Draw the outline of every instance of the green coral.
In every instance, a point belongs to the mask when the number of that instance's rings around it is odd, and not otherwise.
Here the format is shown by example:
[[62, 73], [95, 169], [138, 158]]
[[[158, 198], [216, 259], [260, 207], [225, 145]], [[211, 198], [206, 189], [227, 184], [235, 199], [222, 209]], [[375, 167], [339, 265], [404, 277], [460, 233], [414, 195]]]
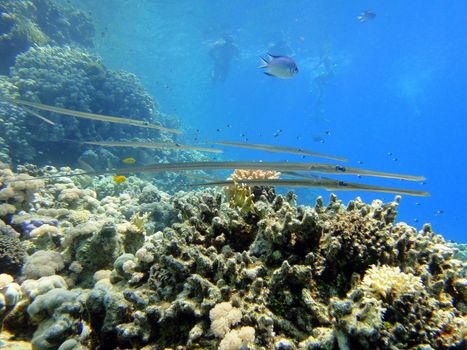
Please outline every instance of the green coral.
[[133, 214], [130, 220], [131, 223], [136, 227], [137, 227], [138, 231], [143, 232], [145, 231], [145, 226], [147, 223], [149, 219], [149, 213], [145, 213], [141, 215], [139, 212], [137, 212]]
[[15, 274], [19, 272], [22, 266], [25, 255], [24, 249], [20, 240], [14, 237], [7, 236], [0, 232], [0, 262], [1, 272], [4, 273]]
[[251, 191], [250, 187], [243, 185], [239, 185], [234, 180], [233, 186], [226, 189], [226, 192], [229, 200], [229, 204], [231, 208], [237, 208], [244, 212], [254, 212], [254, 196]]

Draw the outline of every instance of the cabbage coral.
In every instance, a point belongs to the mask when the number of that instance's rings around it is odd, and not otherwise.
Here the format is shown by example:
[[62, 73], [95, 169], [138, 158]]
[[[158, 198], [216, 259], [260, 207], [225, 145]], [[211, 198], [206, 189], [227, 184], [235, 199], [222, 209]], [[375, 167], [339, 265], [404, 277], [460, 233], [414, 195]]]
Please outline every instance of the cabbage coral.
[[393, 299], [398, 299], [401, 295], [412, 294], [417, 294], [423, 290], [423, 285], [419, 277], [417, 277], [409, 273], [405, 273], [401, 272], [399, 267], [393, 267], [385, 265], [379, 266], [372, 265], [365, 275], [362, 282], [362, 287], [366, 294], [370, 296], [376, 296], [384, 299], [390, 297]]

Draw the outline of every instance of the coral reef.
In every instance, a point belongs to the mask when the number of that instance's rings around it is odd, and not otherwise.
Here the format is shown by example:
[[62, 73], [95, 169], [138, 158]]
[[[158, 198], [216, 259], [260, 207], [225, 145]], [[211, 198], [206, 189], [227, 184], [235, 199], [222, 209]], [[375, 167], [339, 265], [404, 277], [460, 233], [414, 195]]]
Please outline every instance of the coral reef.
[[3, 324], [3, 320], [22, 298], [22, 294], [20, 285], [14, 282], [14, 278], [9, 274], [1, 273], [0, 276], [0, 333], [2, 330]]
[[233, 186], [224, 188], [224, 190], [229, 200], [230, 205], [234, 208], [237, 207], [246, 212], [253, 212], [253, 201], [258, 199], [261, 195], [265, 195], [271, 202], [275, 196], [275, 191], [273, 187], [255, 186], [248, 186], [241, 184], [241, 180], [275, 179], [279, 179], [282, 173], [275, 171], [269, 171], [249, 169], [235, 169], [233, 173], [228, 178], [229, 180], [233, 180], [234, 182]]
[[18, 272], [21, 268], [24, 260], [25, 252], [22, 246], [21, 242], [18, 238], [10, 236], [1, 232], [0, 235], [0, 264], [2, 272], [14, 274]]
[[[105, 67], [100, 58], [78, 48], [45, 46], [31, 48], [26, 52], [18, 56], [9, 77], [0, 77], [0, 94], [13, 98], [18, 97], [75, 110], [127, 117], [135, 117], [154, 123], [154, 121], [165, 123], [166, 119], [150, 96], [135, 76], [129, 73], [109, 70]], [[36, 164], [52, 161], [56, 164], [74, 164], [86, 169], [101, 170], [125, 165], [120, 161], [130, 155], [140, 164], [173, 161], [194, 161], [208, 159], [202, 153], [195, 151], [160, 150], [143, 149], [105, 148], [80, 144], [79, 140], [115, 140], [134, 139], [142, 141], [153, 140], [168, 142], [175, 141], [174, 136], [163, 132], [128, 127], [107, 123], [53, 115], [40, 112], [56, 124], [51, 125], [32, 116], [25, 110], [10, 103], [0, 101], [0, 122], [7, 127], [0, 129], [0, 138], [5, 141], [0, 152], [0, 160], [14, 164], [29, 162]], [[187, 178], [178, 174], [160, 174], [158, 183], [162, 188], [178, 190], [187, 184]]]
[[255, 170], [249, 169], [235, 169], [234, 171], [229, 177], [230, 180], [234, 180], [239, 181], [237, 180], [253, 179], [251, 180], [258, 179], [279, 179], [281, 174], [280, 172], [274, 171]]
[[[144, 180], [136, 179], [116, 193], [102, 197], [86, 185], [94, 183], [82, 175], [76, 178], [58, 177], [48, 180], [24, 200], [21, 210], [6, 214], [3, 225], [18, 233], [28, 255], [22, 266], [22, 276], [17, 270], [7, 283], [21, 283], [21, 292], [15, 304], [4, 317], [4, 327], [14, 334], [31, 338], [35, 349], [64, 348], [129, 349], [133, 348], [248, 349], [421, 349], [464, 349], [466, 340], [467, 282], [463, 273], [467, 264], [455, 257], [456, 249], [451, 247], [426, 224], [419, 232], [404, 223], [395, 223], [400, 198], [385, 204], [378, 200], [367, 205], [357, 198], [345, 206], [333, 194], [327, 207], [319, 197], [315, 207], [296, 206], [294, 194], [267, 196], [267, 191], [251, 201], [251, 212], [230, 205], [223, 192], [213, 190], [181, 192], [171, 196]], [[43, 174], [67, 174], [71, 169], [47, 168], [33, 170]], [[10, 179], [25, 176], [5, 169]], [[37, 259], [48, 262], [30, 263]]]
[[92, 46], [92, 38], [94, 34], [94, 26], [90, 17], [87, 13], [67, 6], [60, 5], [54, 1], [48, 0], [19, 0], [17, 1], [2, 1], [0, 4], [0, 54], [2, 58], [0, 65], [0, 74], [4, 74], [8, 73], [8, 69], [13, 65], [16, 56], [34, 46], [53, 45], [62, 45], [69, 44], [83, 46]]
[[[79, 48], [43, 46], [31, 48], [26, 52], [18, 56], [11, 72], [11, 76], [4, 85], [11, 83], [15, 88], [8, 88], [24, 98], [35, 100], [54, 105], [76, 110], [131, 117], [135, 115], [146, 120], [158, 117], [157, 109], [152, 99], [133, 75], [123, 72], [116, 72], [106, 69], [100, 59]], [[27, 118], [8, 103], [2, 103], [2, 114], [11, 121], [14, 131], [9, 131], [9, 135], [3, 136], [9, 142], [18, 136], [22, 143], [31, 144], [36, 152], [30, 153], [29, 159], [25, 159], [21, 148], [11, 156], [18, 160], [40, 161], [39, 152], [51, 154], [61, 157], [61, 161], [68, 160], [74, 163], [82, 152], [82, 146], [78, 143], [63, 141], [68, 140], [96, 139], [110, 137], [121, 138], [130, 137], [125, 128], [105, 123], [73, 119], [54, 118], [56, 124], [52, 126], [35, 119]], [[101, 167], [114, 166], [119, 164], [110, 164], [100, 157]], [[50, 151], [58, 146], [63, 149], [63, 153]], [[142, 131], [131, 136], [148, 137]]]

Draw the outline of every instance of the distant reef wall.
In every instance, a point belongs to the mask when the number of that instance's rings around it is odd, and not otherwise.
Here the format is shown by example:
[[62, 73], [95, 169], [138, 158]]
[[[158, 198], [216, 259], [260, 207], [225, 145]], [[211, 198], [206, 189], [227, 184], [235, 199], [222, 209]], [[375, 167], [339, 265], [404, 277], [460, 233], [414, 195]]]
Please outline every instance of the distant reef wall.
[[2, 57], [0, 61], [0, 74], [7, 74], [9, 69], [14, 63], [17, 55], [28, 50], [31, 46], [56, 45], [70, 45], [86, 47], [92, 46], [92, 40], [95, 30], [92, 18], [85, 12], [68, 6], [64, 6], [50, 0], [39, 0], [25, 1], [20, 0], [16, 1], [0, 1], [0, 56]]
[[[89, 52], [94, 34], [94, 26], [89, 15], [80, 10], [62, 6], [50, 0], [29, 1], [0, 1], [0, 75], [0, 97], [18, 98], [80, 111], [139, 119], [173, 128], [179, 127], [178, 122], [163, 115], [157, 105], [136, 76], [128, 72], [108, 70], [100, 57]], [[119, 165], [118, 160], [129, 155], [126, 149], [105, 149], [82, 145], [77, 141], [88, 140], [121, 140], [128, 139], [168, 141], [175, 141], [174, 136], [157, 131], [96, 121], [84, 120], [42, 112], [38, 113], [56, 123], [51, 125], [35, 117], [25, 109], [0, 100], [0, 124], [4, 126], [0, 131], [0, 161], [14, 165], [28, 162], [39, 164], [50, 162], [57, 164], [79, 165], [85, 162], [97, 170]], [[173, 152], [145, 150], [132, 152], [131, 156], [153, 162], [177, 155]]]

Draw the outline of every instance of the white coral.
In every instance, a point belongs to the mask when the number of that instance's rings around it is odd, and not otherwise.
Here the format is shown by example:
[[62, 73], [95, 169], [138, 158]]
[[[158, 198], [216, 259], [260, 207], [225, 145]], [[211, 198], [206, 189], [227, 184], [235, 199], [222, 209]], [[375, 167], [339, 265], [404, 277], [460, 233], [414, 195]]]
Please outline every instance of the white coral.
[[26, 258], [26, 262], [23, 267], [22, 272], [24, 276], [30, 279], [36, 279], [44, 276], [48, 276], [56, 274], [56, 272], [61, 271], [64, 267], [64, 262], [62, 256], [58, 252], [52, 251], [39, 250], [30, 256]]
[[32, 238], [38, 238], [44, 236], [50, 236], [48, 237], [56, 236], [58, 232], [58, 228], [52, 225], [48, 224], [44, 224], [32, 230], [29, 235]]
[[29, 298], [33, 299], [39, 295], [42, 295], [55, 288], [68, 289], [68, 286], [64, 278], [58, 275], [54, 275], [50, 276], [41, 277], [40, 279], [36, 280], [29, 279], [24, 281], [21, 286], [23, 293], [29, 297]]
[[391, 267], [386, 265], [380, 266], [372, 265], [369, 270], [367, 270], [362, 282], [362, 286], [366, 294], [373, 295], [385, 298], [389, 295], [391, 295], [396, 298], [401, 295], [418, 293], [423, 290], [423, 285], [420, 278], [408, 273], [401, 272], [399, 267]]
[[242, 314], [240, 309], [234, 307], [228, 302], [223, 302], [214, 306], [214, 308], [210, 310], [211, 329], [215, 336], [220, 337], [224, 337], [227, 332], [229, 331], [231, 326], [237, 323], [241, 320]]
[[241, 327], [239, 330], [235, 329], [228, 332], [222, 340], [219, 345], [218, 350], [236, 350], [240, 349], [244, 345], [254, 342], [255, 338], [255, 329], [252, 327], [246, 326], [248, 327]]

